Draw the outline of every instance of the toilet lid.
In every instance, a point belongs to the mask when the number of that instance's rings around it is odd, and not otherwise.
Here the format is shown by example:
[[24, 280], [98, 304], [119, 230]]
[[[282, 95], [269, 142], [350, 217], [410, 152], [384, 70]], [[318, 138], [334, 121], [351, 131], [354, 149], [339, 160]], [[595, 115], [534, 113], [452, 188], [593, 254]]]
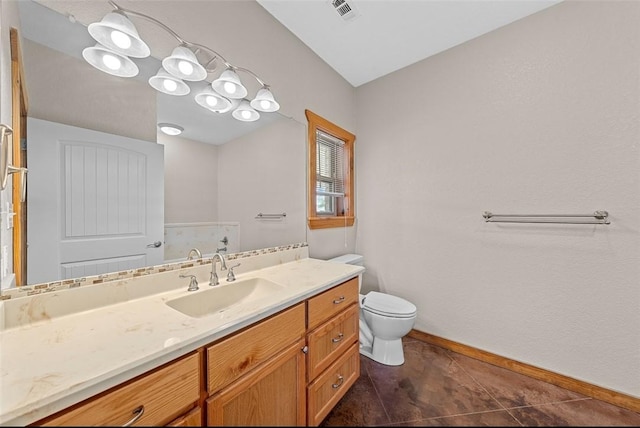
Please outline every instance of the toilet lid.
[[410, 317], [416, 315], [416, 306], [410, 302], [397, 296], [371, 291], [365, 297], [362, 301], [362, 306], [367, 310], [374, 313], [385, 316], [398, 317]]

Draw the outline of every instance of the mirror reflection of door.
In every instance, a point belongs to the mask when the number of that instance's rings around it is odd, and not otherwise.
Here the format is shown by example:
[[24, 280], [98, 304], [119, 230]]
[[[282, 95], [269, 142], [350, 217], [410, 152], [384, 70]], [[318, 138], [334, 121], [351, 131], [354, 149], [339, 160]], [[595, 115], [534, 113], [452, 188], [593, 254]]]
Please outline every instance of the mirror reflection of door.
[[162, 243], [164, 236], [164, 145], [28, 117], [27, 122], [32, 172], [29, 177], [28, 219], [31, 226], [28, 250], [28, 275], [30, 283], [47, 282], [56, 279], [76, 278], [161, 264], [164, 258]]
[[[27, 100], [21, 49], [20, 49], [18, 33], [15, 28], [10, 28], [11, 65], [12, 99], [12, 125], [13, 131], [12, 152], [13, 156], [12, 163], [13, 167], [27, 168], [27, 154], [26, 147], [21, 143], [25, 141], [26, 132]], [[15, 275], [16, 285], [25, 285], [27, 281], [27, 230], [26, 199], [23, 200], [23, 182], [26, 176], [19, 174], [12, 174], [12, 201], [14, 214], [13, 219], [13, 271]]]

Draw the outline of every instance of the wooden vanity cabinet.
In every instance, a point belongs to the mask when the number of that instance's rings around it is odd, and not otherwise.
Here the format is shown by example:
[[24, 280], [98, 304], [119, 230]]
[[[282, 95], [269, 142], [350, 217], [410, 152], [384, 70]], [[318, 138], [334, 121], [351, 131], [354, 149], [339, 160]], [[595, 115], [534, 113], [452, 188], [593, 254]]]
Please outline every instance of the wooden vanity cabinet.
[[[135, 378], [98, 395], [33, 424], [35, 426], [121, 426], [128, 423], [132, 426], [162, 426], [177, 420], [182, 415], [187, 415], [197, 408], [201, 392], [201, 380], [202, 352], [194, 352]], [[193, 423], [200, 426], [202, 421], [192, 416], [183, 423]]]
[[346, 282], [309, 299], [307, 303], [308, 322], [307, 343], [308, 347], [307, 360], [307, 426], [318, 426], [330, 411], [356, 381], [360, 373], [359, 344], [359, 330], [358, 277]]
[[317, 426], [358, 378], [360, 370], [358, 341], [359, 331], [358, 278], [354, 278], [197, 350], [33, 424], [39, 426], [71, 425], [76, 426], [104, 425], [159, 426], [273, 426], [278, 425]]

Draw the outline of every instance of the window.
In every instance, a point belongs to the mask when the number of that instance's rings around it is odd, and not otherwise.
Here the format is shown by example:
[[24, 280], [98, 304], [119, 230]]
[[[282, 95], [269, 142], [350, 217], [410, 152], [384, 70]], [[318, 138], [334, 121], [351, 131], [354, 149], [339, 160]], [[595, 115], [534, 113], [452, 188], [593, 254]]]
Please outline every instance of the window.
[[353, 161], [355, 135], [352, 134], [310, 111], [306, 109], [305, 113], [309, 124], [308, 139], [309, 144], [308, 223], [311, 229], [351, 226], [354, 224], [355, 210]]

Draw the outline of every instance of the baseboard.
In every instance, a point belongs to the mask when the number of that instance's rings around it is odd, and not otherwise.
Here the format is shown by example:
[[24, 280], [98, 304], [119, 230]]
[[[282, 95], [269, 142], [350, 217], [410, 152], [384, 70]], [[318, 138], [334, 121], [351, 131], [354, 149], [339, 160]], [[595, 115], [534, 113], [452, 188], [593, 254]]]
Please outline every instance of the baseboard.
[[601, 387], [544, 369], [520, 362], [470, 346], [414, 329], [409, 332], [408, 336], [445, 349], [522, 374], [540, 380], [544, 381], [569, 390], [640, 413], [640, 399]]

